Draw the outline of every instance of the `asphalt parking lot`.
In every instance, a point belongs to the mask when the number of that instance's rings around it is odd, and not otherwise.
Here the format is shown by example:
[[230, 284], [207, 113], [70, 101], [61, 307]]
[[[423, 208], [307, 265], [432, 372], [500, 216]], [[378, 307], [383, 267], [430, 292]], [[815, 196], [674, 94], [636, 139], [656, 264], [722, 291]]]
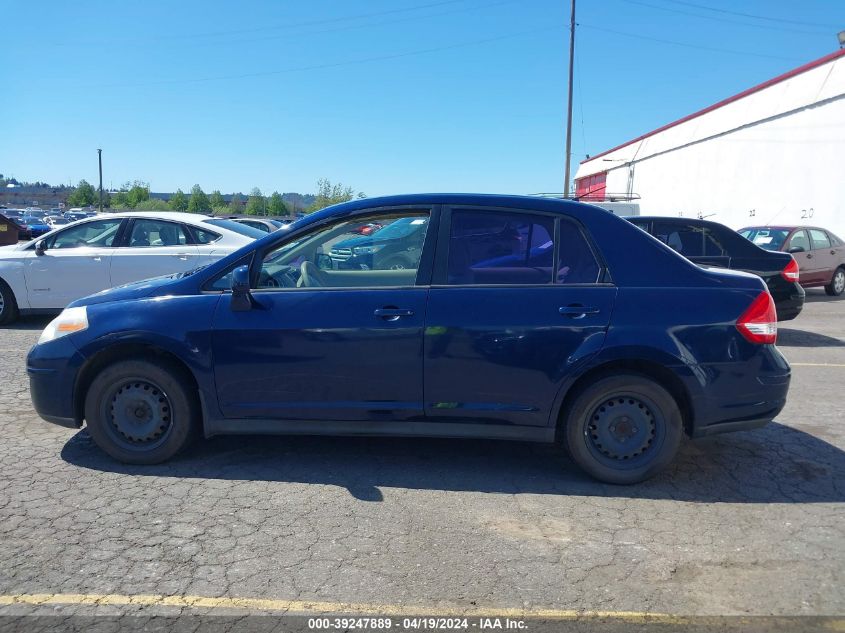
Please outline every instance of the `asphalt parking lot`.
[[224, 613], [270, 610], [306, 612], [375, 609], [387, 613], [452, 613], [468, 611], [563, 614], [588, 611], [634, 618], [648, 613], [689, 616], [837, 616], [845, 614], [845, 413], [845, 302], [811, 289], [801, 317], [781, 325], [779, 345], [794, 367], [789, 403], [776, 422], [758, 430], [686, 443], [674, 467], [654, 480], [629, 488], [591, 482], [555, 448], [514, 443], [420, 439], [222, 438], [202, 442], [172, 464], [134, 468], [111, 461], [93, 445], [86, 433], [42, 423], [30, 405], [24, 359], [47, 319], [27, 319], [0, 330], [0, 589], [0, 614], [73, 612], [120, 614], [157, 608], [182, 610], [191, 605]]

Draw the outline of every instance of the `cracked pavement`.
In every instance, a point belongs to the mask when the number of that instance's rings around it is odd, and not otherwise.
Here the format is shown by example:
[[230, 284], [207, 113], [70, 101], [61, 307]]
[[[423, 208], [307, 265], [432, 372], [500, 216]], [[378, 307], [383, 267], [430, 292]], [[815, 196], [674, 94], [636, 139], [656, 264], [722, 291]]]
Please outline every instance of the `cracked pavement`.
[[[654, 480], [632, 487], [615, 487], [591, 482], [555, 447], [488, 441], [282, 437], [225, 437], [201, 442], [171, 463], [152, 467], [122, 466], [99, 451], [86, 434], [41, 422], [31, 407], [23, 358], [48, 319], [30, 318], [0, 330], [0, 423], [5, 433], [0, 446], [0, 596], [27, 594], [148, 594], [404, 605], [425, 611], [469, 607], [655, 612], [690, 615], [837, 615], [845, 613], [843, 574], [845, 567], [845, 414], [841, 411], [845, 372], [845, 303], [811, 289], [802, 316], [781, 326], [780, 347], [795, 367], [788, 405], [776, 422], [758, 430], [685, 443], [674, 466]], [[137, 610], [137, 606], [98, 606], [112, 615]], [[21, 613], [21, 606], [5, 605], [0, 614]]]

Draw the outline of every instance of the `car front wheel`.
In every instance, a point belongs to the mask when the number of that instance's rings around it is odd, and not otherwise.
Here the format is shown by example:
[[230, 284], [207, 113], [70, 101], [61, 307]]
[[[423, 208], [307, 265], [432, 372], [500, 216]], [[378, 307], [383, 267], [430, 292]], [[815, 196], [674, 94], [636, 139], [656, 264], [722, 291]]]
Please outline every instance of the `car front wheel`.
[[194, 437], [199, 426], [200, 416], [195, 390], [185, 372], [170, 364], [155, 360], [129, 360], [115, 363], [104, 368], [92, 381], [85, 399], [85, 417], [89, 433], [97, 445], [116, 460], [132, 464], [153, 464], [165, 461], [187, 446]]
[[683, 432], [682, 416], [678, 404], [671, 394], [653, 380], [637, 374], [620, 374], [599, 379], [588, 386], [577, 395], [565, 414], [563, 438], [566, 449], [575, 462], [592, 477], [606, 483], [615, 484], [633, 484], [650, 478], [668, 465], [673, 459], [679, 447]]
[[825, 292], [830, 296], [840, 296], [845, 290], [845, 268], [839, 267], [834, 273], [830, 284], [825, 286]]

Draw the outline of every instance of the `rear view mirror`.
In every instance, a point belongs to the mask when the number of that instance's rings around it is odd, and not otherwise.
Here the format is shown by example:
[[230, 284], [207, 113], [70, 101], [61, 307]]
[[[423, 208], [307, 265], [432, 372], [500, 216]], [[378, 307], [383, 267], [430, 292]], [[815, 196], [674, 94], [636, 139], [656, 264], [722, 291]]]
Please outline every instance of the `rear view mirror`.
[[43, 240], [38, 240], [35, 244], [35, 254], [38, 256], [43, 256], [47, 249], [45, 244]]
[[249, 311], [252, 307], [252, 298], [250, 290], [249, 270], [249, 266], [241, 266], [234, 269], [232, 273], [232, 281], [231, 286], [232, 294], [231, 309], [234, 311]]
[[788, 249], [788, 252], [792, 254], [797, 253], [805, 252], [804, 248], [800, 246], [795, 246]]

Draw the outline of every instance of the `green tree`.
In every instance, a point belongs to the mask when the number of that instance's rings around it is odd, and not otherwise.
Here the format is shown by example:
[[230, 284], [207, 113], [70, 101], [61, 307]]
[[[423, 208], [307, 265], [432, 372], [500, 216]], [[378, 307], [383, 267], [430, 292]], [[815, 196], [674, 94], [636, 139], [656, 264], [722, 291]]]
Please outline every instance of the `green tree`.
[[127, 191], [118, 191], [111, 195], [111, 208], [116, 209], [121, 209], [128, 208], [127, 195]]
[[186, 211], [188, 208], [188, 199], [180, 188], [175, 193], [171, 198], [169, 202], [170, 208], [175, 211]]
[[229, 211], [234, 214], [238, 214], [242, 212], [243, 202], [243, 196], [239, 193], [233, 193], [231, 199], [229, 207]]
[[[324, 178], [319, 180], [317, 184], [317, 191], [315, 195], [315, 200], [306, 210], [306, 212], [312, 212], [334, 204], [345, 202], [353, 199], [357, 195], [352, 187], [344, 187], [341, 183], [333, 184], [329, 180]], [[366, 197], [362, 192], [358, 192], [357, 197], [362, 198]]]
[[142, 202], [150, 199], [149, 183], [137, 180], [129, 184], [128, 182], [123, 185], [123, 189], [126, 190], [126, 205], [130, 208], [134, 208]]
[[140, 202], [135, 208], [136, 210], [151, 211], [165, 211], [170, 210], [169, 203], [163, 200], [151, 198], [151, 199]]
[[245, 209], [245, 213], [251, 215], [264, 215], [266, 212], [266, 201], [259, 188], [256, 187], [251, 190]]
[[68, 196], [67, 203], [69, 207], [80, 207], [93, 206], [98, 199], [97, 190], [89, 183], [83, 179], [78, 184], [74, 191]]
[[197, 184], [192, 187], [191, 196], [187, 208], [188, 211], [194, 213], [210, 213], [212, 208], [208, 196], [203, 191], [200, 186]]
[[280, 193], [275, 190], [270, 197], [269, 202], [267, 207], [269, 215], [274, 216], [283, 216], [288, 215], [289, 212], [285, 203]]
[[209, 203], [212, 208], [224, 207], [226, 204], [224, 198], [219, 190], [214, 190], [211, 194], [209, 198]]

